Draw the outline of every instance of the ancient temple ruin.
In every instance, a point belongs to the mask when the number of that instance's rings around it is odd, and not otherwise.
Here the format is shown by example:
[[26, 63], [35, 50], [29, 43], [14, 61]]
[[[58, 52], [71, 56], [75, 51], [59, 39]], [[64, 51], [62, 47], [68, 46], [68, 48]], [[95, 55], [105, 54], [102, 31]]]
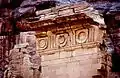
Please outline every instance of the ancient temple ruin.
[[[91, 6], [91, 3], [85, 2], [87, 1], [82, 1], [78, 2], [72, 1], [70, 1], [74, 3], [70, 3], [61, 5], [55, 5], [54, 1], [51, 2], [51, 5], [49, 2], [45, 2], [45, 6], [46, 4], [50, 6], [49, 8], [44, 6], [44, 1], [42, 4], [39, 0], [38, 1], [39, 5], [46, 7], [44, 8], [39, 8], [39, 10], [37, 10], [33, 9], [34, 5], [37, 5], [36, 9], [39, 6], [34, 2], [30, 4], [26, 4], [22, 3], [20, 7], [15, 9], [12, 13], [16, 13], [12, 16], [11, 15], [11, 10], [0, 10], [4, 12], [8, 11], [6, 12], [9, 14], [5, 14], [10, 16], [10, 18], [4, 18], [0, 19], [0, 26], [2, 30], [0, 32], [0, 68], [0, 78], [118, 78], [120, 77], [119, 70], [119, 63], [114, 62], [116, 61], [115, 59], [119, 60], [119, 36], [117, 32], [119, 33], [119, 12], [111, 15], [112, 14], [105, 15], [103, 14], [99, 12], [99, 8], [95, 9], [94, 6]], [[114, 57], [118, 57], [114, 59], [111, 58]], [[1, 15], [2, 17], [6, 15]], [[118, 67], [116, 68], [117, 63]], [[29, 7], [26, 9], [24, 8]], [[106, 19], [109, 18], [109, 20]], [[111, 35], [108, 34], [113, 34]], [[118, 53], [117, 55], [115, 54]]]

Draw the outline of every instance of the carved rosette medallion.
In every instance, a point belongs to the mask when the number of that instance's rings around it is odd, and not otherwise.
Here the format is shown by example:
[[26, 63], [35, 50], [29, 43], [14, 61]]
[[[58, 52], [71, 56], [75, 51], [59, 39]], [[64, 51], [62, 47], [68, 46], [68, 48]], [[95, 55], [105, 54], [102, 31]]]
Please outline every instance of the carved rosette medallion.
[[56, 37], [56, 43], [58, 47], [63, 47], [67, 45], [68, 38], [68, 34], [66, 33], [62, 34], [58, 34]]
[[85, 43], [88, 39], [88, 30], [86, 29], [82, 30], [77, 30], [76, 33], [76, 41], [78, 44]]
[[48, 39], [46, 38], [40, 38], [38, 41], [39, 50], [40, 49], [46, 49], [48, 46]]

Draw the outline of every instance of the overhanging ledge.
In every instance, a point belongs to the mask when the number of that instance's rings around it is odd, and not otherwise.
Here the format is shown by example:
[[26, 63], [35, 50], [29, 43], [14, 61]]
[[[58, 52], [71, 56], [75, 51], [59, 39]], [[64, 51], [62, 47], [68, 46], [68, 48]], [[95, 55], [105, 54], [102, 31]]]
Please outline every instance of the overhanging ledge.
[[83, 13], [78, 13], [80, 14], [75, 14], [73, 15], [60, 17], [53, 19], [42, 20], [31, 22], [25, 21], [23, 22], [19, 21], [21, 22], [17, 22], [17, 27], [22, 31], [32, 31], [30, 30], [34, 31], [32, 30], [36, 31], [43, 30], [50, 27], [56, 26], [57, 28], [57, 26], [60, 27], [61, 25], [64, 26], [69, 26], [79, 24], [84, 24], [84, 28], [86, 26], [92, 25], [91, 24], [95, 25], [99, 25], [97, 22], [93, 21], [93, 19], [87, 16]]

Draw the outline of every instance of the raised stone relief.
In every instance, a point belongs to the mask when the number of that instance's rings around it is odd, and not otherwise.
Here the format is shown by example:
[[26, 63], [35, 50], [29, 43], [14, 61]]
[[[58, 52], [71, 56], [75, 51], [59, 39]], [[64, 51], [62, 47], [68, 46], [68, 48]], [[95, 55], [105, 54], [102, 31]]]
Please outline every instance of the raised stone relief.
[[76, 31], [76, 42], [79, 43], [83, 43], [87, 41], [88, 37], [88, 30], [86, 29], [82, 30], [81, 31], [79, 30]]
[[67, 33], [64, 33], [56, 35], [56, 45], [59, 47], [63, 47], [67, 45], [68, 39], [68, 34]]
[[46, 37], [47, 38], [42, 38], [39, 40], [38, 41], [38, 45], [40, 49], [46, 49], [48, 46], [48, 38]]
[[95, 28], [90, 28], [88, 29], [78, 29], [66, 30], [68, 31], [64, 30], [61, 30], [61, 33], [59, 33], [57, 32], [50, 35], [46, 35], [45, 37], [39, 37], [41, 36], [38, 37], [36, 43], [37, 41], [37, 49], [39, 50], [43, 50], [54, 49], [66, 47], [80, 45], [85, 43], [94, 42], [94, 40]]

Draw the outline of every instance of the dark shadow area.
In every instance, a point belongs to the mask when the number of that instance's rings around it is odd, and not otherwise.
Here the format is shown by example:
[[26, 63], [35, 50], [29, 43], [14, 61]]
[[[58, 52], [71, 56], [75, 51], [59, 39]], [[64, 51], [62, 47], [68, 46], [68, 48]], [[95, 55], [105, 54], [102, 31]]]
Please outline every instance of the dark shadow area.
[[112, 72], [120, 72], [120, 57], [117, 53], [113, 53], [112, 56]]

